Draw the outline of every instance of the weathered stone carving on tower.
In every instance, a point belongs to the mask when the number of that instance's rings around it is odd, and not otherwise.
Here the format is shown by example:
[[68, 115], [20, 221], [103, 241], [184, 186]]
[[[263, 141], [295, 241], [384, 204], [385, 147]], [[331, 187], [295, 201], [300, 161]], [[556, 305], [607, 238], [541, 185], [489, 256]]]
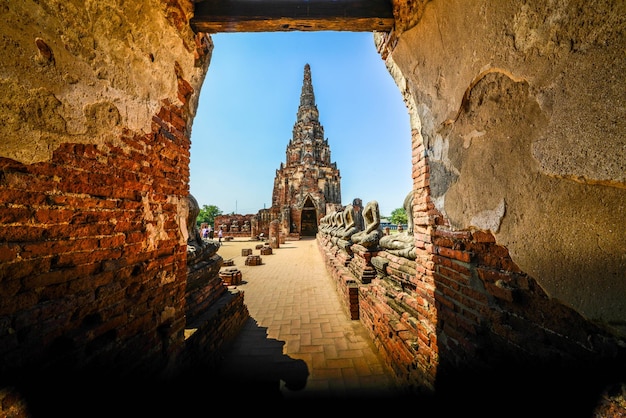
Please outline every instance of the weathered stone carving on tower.
[[331, 163], [331, 154], [328, 140], [324, 138], [324, 130], [319, 120], [319, 113], [315, 103], [310, 66], [307, 62], [304, 68], [304, 77], [297, 117], [293, 130], [293, 135], [286, 149], [286, 162], [282, 163], [275, 176], [272, 199], [272, 217], [281, 221], [282, 231], [285, 235], [312, 236], [316, 234], [320, 218], [325, 215], [328, 209], [334, 210], [341, 207], [340, 172], [335, 163]]

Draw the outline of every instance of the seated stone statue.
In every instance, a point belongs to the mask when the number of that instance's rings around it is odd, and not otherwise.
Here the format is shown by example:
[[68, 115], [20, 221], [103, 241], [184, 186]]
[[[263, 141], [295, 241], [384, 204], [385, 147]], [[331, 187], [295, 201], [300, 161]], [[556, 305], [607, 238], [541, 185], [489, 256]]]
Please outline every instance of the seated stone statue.
[[334, 237], [335, 235], [335, 231], [339, 228], [340, 228], [342, 220], [341, 219], [341, 213], [336, 211], [333, 211], [330, 220], [330, 226], [327, 231], [329, 235]]
[[328, 215], [326, 214], [320, 218], [318, 226], [318, 233], [325, 234], [325, 230], [327, 226], [327, 217]]
[[403, 206], [407, 215], [407, 230], [396, 234], [392, 234], [384, 236], [380, 239], [379, 244], [380, 248], [388, 252], [388, 253], [413, 260], [416, 258], [416, 251], [413, 231], [414, 227], [413, 218], [413, 190], [405, 198]]
[[200, 211], [200, 208], [194, 196], [190, 194], [187, 199], [183, 204], [187, 206], [188, 212], [186, 220], [187, 250], [187, 261], [189, 265], [197, 262], [199, 258], [205, 258], [213, 256], [217, 251], [219, 247], [217, 244], [210, 240], [203, 240], [196, 222], [197, 217]]
[[363, 210], [362, 200], [359, 198], [354, 198], [352, 204], [354, 212], [354, 218], [355, 226], [357, 227], [359, 231], [364, 229], [364, 223], [362, 215], [362, 208]]
[[322, 218], [323, 227], [320, 228], [324, 235], [330, 235], [330, 231], [335, 227], [334, 222], [335, 211], [328, 213]]
[[344, 223], [344, 227], [342, 233], [338, 236], [342, 239], [347, 240], [351, 240], [352, 235], [359, 231], [359, 229], [355, 222], [355, 218], [354, 207], [350, 204], [345, 207], [343, 213]]
[[353, 234], [350, 238], [354, 244], [359, 244], [369, 249], [371, 249], [377, 246], [380, 238], [382, 235], [382, 231], [380, 227], [380, 216], [378, 202], [374, 200], [367, 203], [363, 210], [364, 230]]
[[330, 226], [330, 214], [327, 213], [327, 214], [323, 216], [320, 220], [320, 224], [318, 228], [318, 231], [322, 233], [323, 235], [327, 235], [329, 226]]
[[351, 205], [347, 205], [343, 212], [344, 226], [341, 232], [337, 234], [337, 245], [344, 250], [348, 251], [350, 246], [352, 245], [352, 236], [359, 231], [359, 229], [356, 224], [355, 221], [354, 207]]
[[201, 237], [200, 232], [197, 226], [196, 220], [200, 210], [199, 204], [193, 195], [189, 194], [186, 203], [188, 211], [186, 220], [187, 236], [188, 251], [194, 251], [194, 248], [201, 246], [203, 241]]
[[336, 227], [332, 230], [331, 234], [335, 237], [342, 235], [344, 230], [345, 230], [345, 222], [344, 215], [343, 211], [339, 211], [335, 213], [335, 219]]

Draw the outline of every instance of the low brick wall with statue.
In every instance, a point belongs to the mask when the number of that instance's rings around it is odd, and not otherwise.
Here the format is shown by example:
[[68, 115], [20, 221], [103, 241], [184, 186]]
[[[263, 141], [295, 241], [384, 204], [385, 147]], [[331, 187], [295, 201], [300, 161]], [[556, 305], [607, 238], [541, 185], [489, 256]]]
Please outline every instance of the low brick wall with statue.
[[216, 217], [214, 224], [215, 237], [217, 237], [217, 232], [221, 226], [224, 237], [245, 238], [252, 238], [258, 235], [254, 230], [255, 220], [255, 215], [240, 215], [234, 214], [232, 215], [221, 215]]
[[[409, 206], [406, 214], [414, 214], [405, 231], [386, 234], [380, 226], [378, 205], [375, 201], [367, 204], [363, 212], [363, 226], [358, 228], [353, 208], [349, 205], [322, 218], [317, 236], [318, 247], [350, 318], [362, 323], [382, 356], [395, 373], [398, 386], [412, 393], [439, 393], [457, 400], [459, 396], [480, 396], [476, 391], [503, 394], [503, 389], [529, 397], [550, 396], [565, 398], [584, 387], [587, 392], [593, 384], [616, 376], [615, 360], [624, 351], [617, 340], [570, 308], [547, 296], [535, 280], [517, 267], [506, 250], [488, 230], [453, 230], [424, 206], [424, 213]], [[531, 388], [524, 383], [537, 376], [541, 376]], [[609, 404], [609, 392], [599, 395]]]

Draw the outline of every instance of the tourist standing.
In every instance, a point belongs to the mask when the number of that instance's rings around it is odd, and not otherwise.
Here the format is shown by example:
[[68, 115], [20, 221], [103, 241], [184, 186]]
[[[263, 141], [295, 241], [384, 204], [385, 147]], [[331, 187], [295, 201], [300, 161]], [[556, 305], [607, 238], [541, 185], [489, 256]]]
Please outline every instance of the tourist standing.
[[214, 237], [214, 231], [211, 225], [209, 225], [208, 228], [208, 233], [209, 239], [213, 239]]
[[223, 232], [222, 227], [220, 227], [218, 233], [218, 242], [221, 243], [223, 236]]

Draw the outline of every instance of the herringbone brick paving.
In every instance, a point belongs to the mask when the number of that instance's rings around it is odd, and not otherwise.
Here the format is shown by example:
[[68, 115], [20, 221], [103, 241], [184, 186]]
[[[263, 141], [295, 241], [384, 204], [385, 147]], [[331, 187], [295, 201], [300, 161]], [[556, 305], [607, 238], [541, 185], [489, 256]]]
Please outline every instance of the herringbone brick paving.
[[325, 399], [385, 397], [396, 394], [391, 372], [385, 365], [363, 326], [358, 320], [351, 320], [342, 305], [334, 282], [327, 272], [315, 238], [307, 238], [282, 244], [270, 254], [262, 256], [262, 264], [255, 266], [244, 265], [246, 257], [241, 255], [243, 249], [251, 248], [256, 256], [261, 251], [254, 248], [260, 242], [239, 238], [237, 240], [224, 242], [218, 252], [225, 260], [232, 259], [235, 265], [242, 273], [242, 284], [234, 287], [244, 292], [244, 300], [251, 317], [226, 354], [221, 369], [228, 383], [239, 390], [256, 391], [264, 390], [268, 398], [274, 396], [281, 399]]

